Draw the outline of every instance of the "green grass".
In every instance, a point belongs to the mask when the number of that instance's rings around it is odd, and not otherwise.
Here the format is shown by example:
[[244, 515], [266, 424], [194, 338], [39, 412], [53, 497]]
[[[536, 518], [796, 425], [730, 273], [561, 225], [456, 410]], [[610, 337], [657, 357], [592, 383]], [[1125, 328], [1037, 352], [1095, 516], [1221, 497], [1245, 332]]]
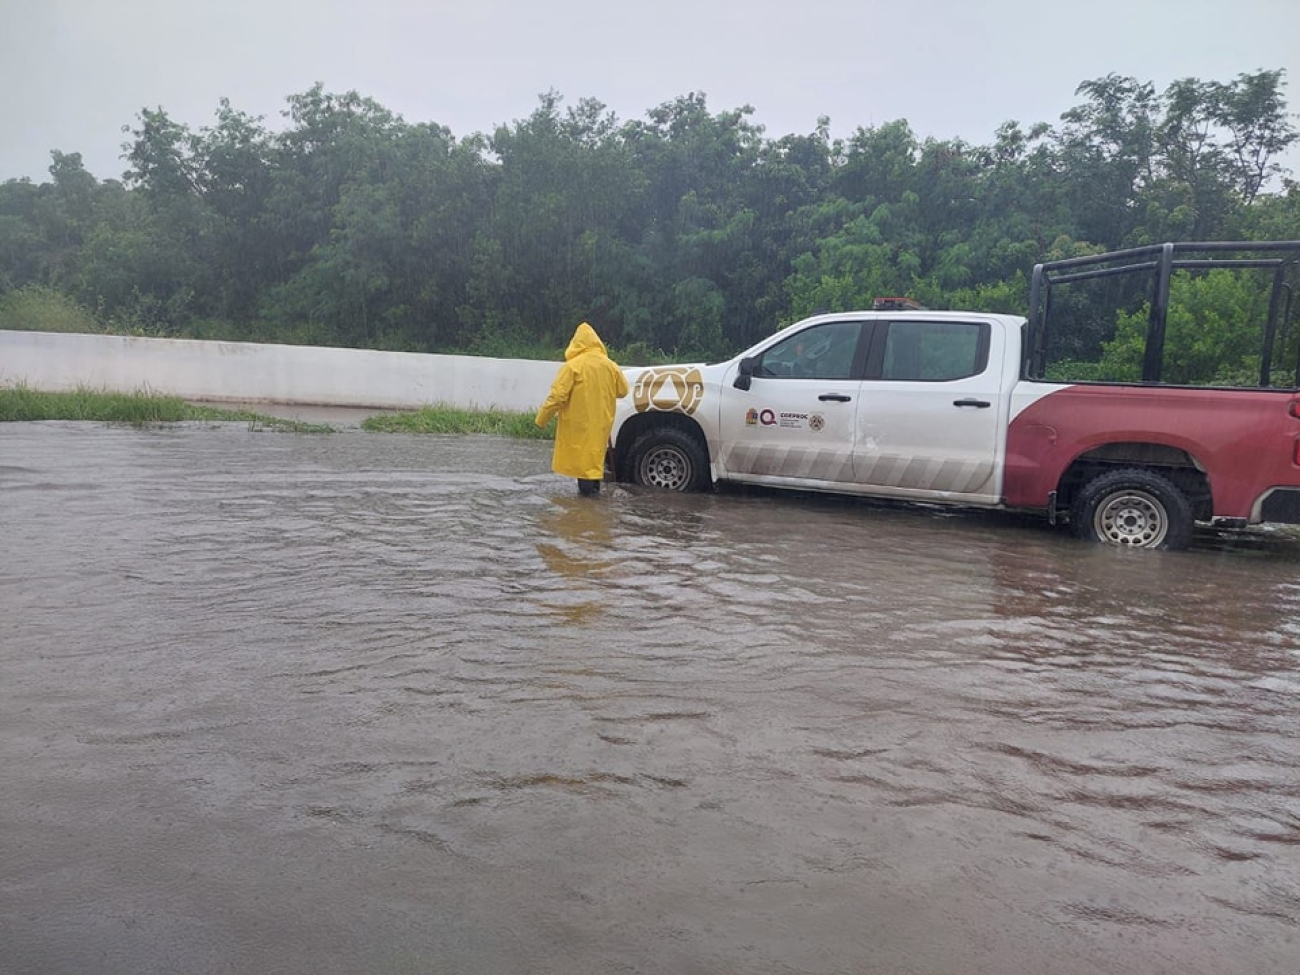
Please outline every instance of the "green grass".
[[534, 426], [534, 413], [521, 413], [499, 410], [474, 411], [433, 404], [414, 412], [376, 415], [363, 420], [360, 426], [367, 431], [451, 434], [489, 434], [525, 439], [547, 440], [554, 438], [554, 421], [542, 430]]
[[[244, 410], [231, 410], [188, 404], [182, 398], [146, 392], [115, 393], [82, 388], [72, 392], [40, 392], [21, 386], [0, 388], [0, 422], [58, 420], [121, 423], [139, 426], [183, 421], [246, 422], [251, 428], [299, 432], [333, 432], [331, 426], [286, 419]], [[410, 412], [375, 415], [360, 424], [367, 431], [448, 434], [488, 434], [522, 439], [553, 440], [555, 421], [542, 430], [534, 425], [534, 414], [495, 410], [476, 411], [437, 405]]]
[[242, 410], [226, 410], [203, 406], [194, 406], [177, 397], [139, 391], [132, 393], [116, 393], [82, 388], [71, 392], [40, 392], [21, 386], [0, 388], [0, 422], [60, 420], [122, 423], [140, 426], [183, 421], [247, 422], [251, 428], [304, 432], [332, 432], [332, 427], [279, 418]]

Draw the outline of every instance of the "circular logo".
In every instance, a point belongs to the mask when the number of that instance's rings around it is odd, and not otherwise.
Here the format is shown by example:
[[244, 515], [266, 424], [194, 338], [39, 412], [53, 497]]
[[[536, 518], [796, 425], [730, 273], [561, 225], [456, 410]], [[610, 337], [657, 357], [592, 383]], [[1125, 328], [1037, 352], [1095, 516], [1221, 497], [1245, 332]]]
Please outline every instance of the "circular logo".
[[811, 414], [808, 421], [809, 427], [812, 431], [819, 431], [824, 428], [825, 423], [823, 415], [819, 414]]

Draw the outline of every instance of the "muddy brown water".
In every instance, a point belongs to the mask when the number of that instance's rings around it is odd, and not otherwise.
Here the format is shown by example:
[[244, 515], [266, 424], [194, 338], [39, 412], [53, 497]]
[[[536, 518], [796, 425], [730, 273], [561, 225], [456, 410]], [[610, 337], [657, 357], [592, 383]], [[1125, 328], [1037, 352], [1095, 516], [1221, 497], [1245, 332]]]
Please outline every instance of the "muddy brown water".
[[0, 967], [4, 975], [274, 973], [840, 973], [898, 975], [1134, 973], [1294, 973], [1300, 970], [1300, 545], [1285, 539], [1202, 537], [1188, 554], [1127, 553], [1081, 544], [1037, 522], [766, 494], [669, 495], [621, 488], [589, 501], [548, 471], [548, 445], [481, 437], [272, 433], [233, 423], [146, 429], [46, 422], [0, 426]]

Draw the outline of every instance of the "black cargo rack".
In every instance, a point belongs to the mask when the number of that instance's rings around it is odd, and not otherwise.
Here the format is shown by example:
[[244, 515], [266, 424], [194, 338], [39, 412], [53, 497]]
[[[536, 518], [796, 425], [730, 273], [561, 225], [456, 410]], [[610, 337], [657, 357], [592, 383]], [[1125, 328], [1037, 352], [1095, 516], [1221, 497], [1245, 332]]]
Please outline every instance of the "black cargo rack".
[[[1151, 276], [1150, 307], [1142, 370], [1142, 383], [1160, 383], [1163, 364], [1165, 333], [1171, 277], [1175, 270], [1270, 268], [1274, 270], [1260, 363], [1260, 386], [1269, 386], [1275, 342], [1280, 328], [1290, 322], [1295, 287], [1285, 279], [1288, 272], [1300, 265], [1300, 240], [1252, 242], [1170, 242], [1037, 264], [1033, 270], [1029, 303], [1029, 340], [1026, 344], [1025, 376], [1041, 379], [1046, 368], [1052, 286], [1113, 276], [1147, 274]], [[1295, 385], [1300, 388], [1300, 355], [1295, 366]]]

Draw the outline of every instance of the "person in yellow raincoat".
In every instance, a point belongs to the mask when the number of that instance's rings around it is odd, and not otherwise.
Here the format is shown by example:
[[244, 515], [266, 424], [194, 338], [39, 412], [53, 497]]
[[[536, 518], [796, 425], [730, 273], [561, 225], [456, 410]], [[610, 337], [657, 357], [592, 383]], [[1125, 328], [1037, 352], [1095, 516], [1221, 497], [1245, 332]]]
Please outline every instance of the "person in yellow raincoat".
[[565, 361], [558, 373], [548, 396], [535, 417], [536, 426], [544, 427], [557, 412], [559, 416], [551, 465], [555, 473], [577, 479], [580, 493], [584, 495], [598, 494], [603, 479], [606, 450], [614, 419], [616, 400], [628, 394], [629, 386], [622, 370], [611, 360], [603, 343], [591, 325], [584, 321], [578, 325], [565, 353]]

